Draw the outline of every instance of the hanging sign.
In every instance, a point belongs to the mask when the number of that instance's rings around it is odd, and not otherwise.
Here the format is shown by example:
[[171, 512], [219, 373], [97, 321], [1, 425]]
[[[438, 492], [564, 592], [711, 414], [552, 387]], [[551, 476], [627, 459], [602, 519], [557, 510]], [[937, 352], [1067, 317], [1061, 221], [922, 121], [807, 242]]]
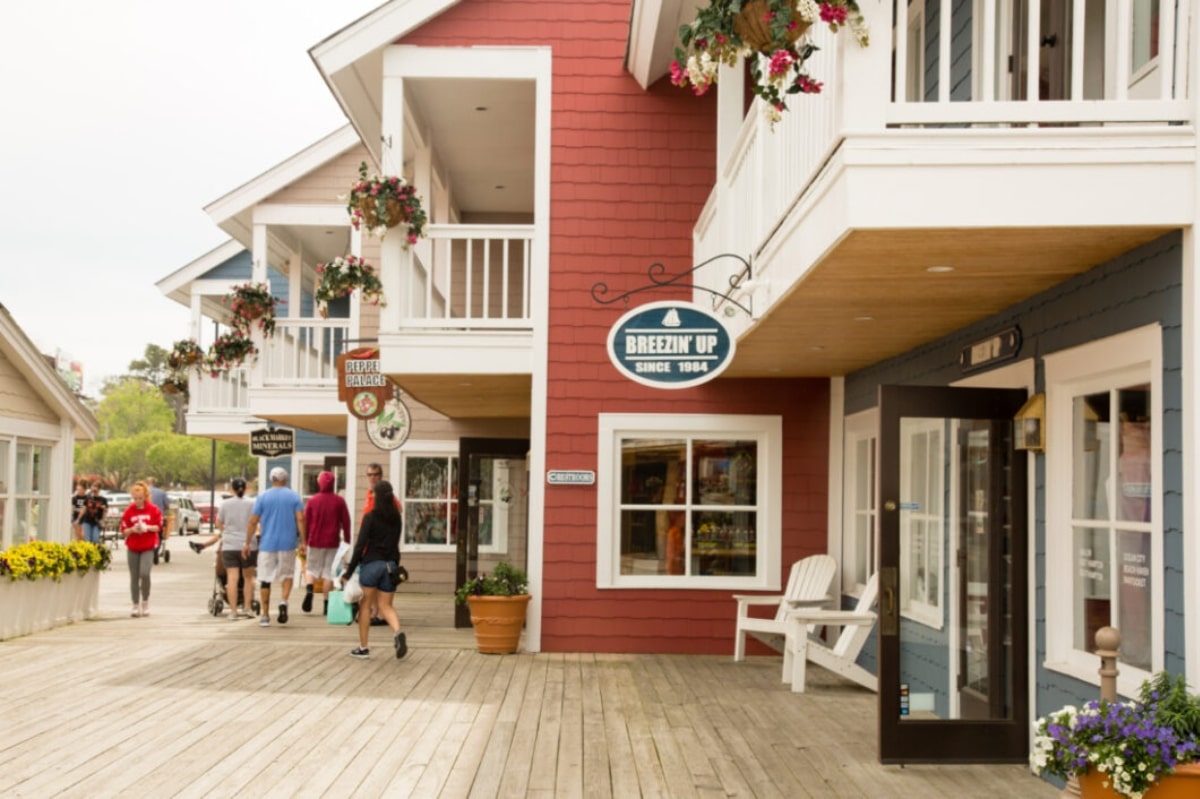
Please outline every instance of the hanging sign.
[[1020, 351], [1022, 340], [1021, 329], [1017, 326], [1011, 326], [987, 338], [962, 348], [959, 359], [962, 372], [966, 373], [1016, 358]]
[[295, 447], [295, 430], [286, 428], [269, 428], [250, 431], [250, 449], [251, 455], [261, 457], [275, 457], [292, 454]]
[[378, 348], [368, 348], [351, 350], [337, 357], [338, 381], [338, 400], [345, 402], [351, 415], [364, 420], [377, 418], [385, 403], [393, 396], [393, 384], [381, 373]]
[[405, 403], [397, 396], [393, 396], [385, 403], [377, 416], [364, 422], [368, 439], [377, 449], [388, 451], [399, 449], [408, 440], [411, 430], [411, 415]]
[[623, 315], [610, 329], [607, 345], [609, 357], [616, 368], [630, 379], [643, 385], [667, 389], [679, 389], [697, 386], [715, 378], [731, 363], [735, 350], [735, 343], [719, 318], [687, 302], [667, 301], [643, 305]]

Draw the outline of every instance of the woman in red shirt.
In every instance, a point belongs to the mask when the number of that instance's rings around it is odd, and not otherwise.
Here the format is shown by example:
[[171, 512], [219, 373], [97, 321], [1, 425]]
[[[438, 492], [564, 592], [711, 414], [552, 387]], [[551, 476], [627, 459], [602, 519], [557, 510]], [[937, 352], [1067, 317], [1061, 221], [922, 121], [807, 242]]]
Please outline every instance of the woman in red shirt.
[[122, 516], [119, 528], [126, 545], [133, 607], [130, 615], [136, 617], [149, 615], [148, 599], [150, 594], [151, 581], [150, 576], [163, 522], [161, 510], [149, 501], [149, 488], [145, 482], [139, 481], [129, 489], [133, 500]]

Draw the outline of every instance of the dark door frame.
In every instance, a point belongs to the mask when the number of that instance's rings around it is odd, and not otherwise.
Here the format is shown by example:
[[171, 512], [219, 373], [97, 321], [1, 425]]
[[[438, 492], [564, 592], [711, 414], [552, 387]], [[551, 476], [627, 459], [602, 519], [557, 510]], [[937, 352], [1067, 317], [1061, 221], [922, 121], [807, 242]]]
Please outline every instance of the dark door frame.
[[[1023, 762], [1028, 759], [1028, 623], [1027, 455], [1015, 451], [1008, 459], [1012, 489], [1011, 508], [1011, 626], [989, 629], [989, 636], [1009, 636], [1012, 648], [1012, 714], [1007, 720], [901, 719], [899, 568], [900, 560], [900, 418], [923, 418], [1011, 420], [1027, 398], [1025, 389], [958, 388], [937, 386], [879, 386], [880, 429], [879, 450], [879, 566], [880, 570], [879, 627], [879, 750], [882, 763], [932, 762], [953, 763]], [[1001, 568], [1004, 558], [991, 567]]]
[[[461, 438], [459, 442], [458, 465], [458, 494], [457, 499], [455, 589], [478, 575], [478, 524], [470, 524], [470, 515], [478, 506], [471, 506], [471, 457], [476, 456], [493, 456], [503, 458], [527, 458], [530, 445], [529, 439]], [[469, 609], [464, 605], [455, 605], [455, 628], [471, 627]]]

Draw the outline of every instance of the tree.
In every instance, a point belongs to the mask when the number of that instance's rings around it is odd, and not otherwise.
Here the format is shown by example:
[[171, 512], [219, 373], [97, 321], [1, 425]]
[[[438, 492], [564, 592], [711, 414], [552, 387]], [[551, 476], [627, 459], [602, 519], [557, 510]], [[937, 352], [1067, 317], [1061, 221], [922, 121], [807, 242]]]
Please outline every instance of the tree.
[[144, 432], [134, 436], [111, 439], [95, 443], [83, 451], [81, 459], [76, 463], [76, 470], [81, 473], [94, 473], [100, 475], [105, 483], [117, 489], [125, 489], [133, 482], [153, 472], [148, 454], [159, 441], [172, 435], [168, 432]]
[[175, 423], [175, 413], [163, 398], [158, 389], [134, 378], [125, 378], [123, 381], [107, 384], [105, 395], [96, 410], [96, 417], [100, 432], [100, 441], [131, 437], [144, 432], [171, 432]]
[[150, 343], [146, 345], [143, 358], [131, 361], [128, 366], [129, 376], [155, 387], [161, 386], [169, 370], [168, 363], [169, 351], [154, 344]]

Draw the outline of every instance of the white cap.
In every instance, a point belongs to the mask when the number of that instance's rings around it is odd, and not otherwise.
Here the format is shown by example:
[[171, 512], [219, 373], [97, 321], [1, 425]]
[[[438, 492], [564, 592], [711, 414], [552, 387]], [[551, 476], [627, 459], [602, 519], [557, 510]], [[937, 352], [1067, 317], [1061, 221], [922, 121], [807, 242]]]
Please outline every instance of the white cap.
[[283, 483], [288, 481], [288, 471], [282, 467], [274, 467], [269, 474], [272, 483]]

